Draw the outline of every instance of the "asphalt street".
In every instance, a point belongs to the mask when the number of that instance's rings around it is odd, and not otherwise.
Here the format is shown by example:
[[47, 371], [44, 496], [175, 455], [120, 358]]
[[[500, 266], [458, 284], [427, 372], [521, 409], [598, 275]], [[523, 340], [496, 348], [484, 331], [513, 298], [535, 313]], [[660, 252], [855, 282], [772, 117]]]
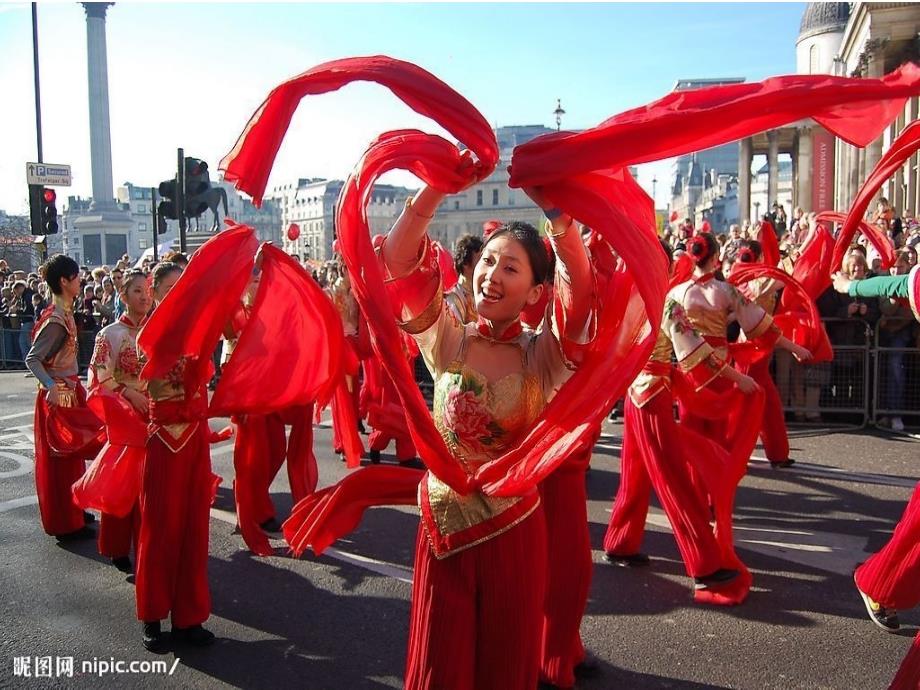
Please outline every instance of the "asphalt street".
[[[253, 558], [234, 531], [232, 441], [211, 447], [214, 471], [224, 478], [212, 511], [209, 573], [214, 611], [208, 625], [220, 639], [206, 650], [179, 649], [159, 657], [142, 649], [131, 581], [98, 555], [93, 541], [62, 545], [42, 532], [38, 518], [33, 471], [32, 416], [35, 382], [18, 372], [0, 376], [0, 687], [207, 687], [343, 689], [401, 687], [408, 622], [412, 558], [418, 516], [412, 508], [381, 508], [370, 511], [358, 530], [321, 557], [290, 558], [281, 539], [272, 558]], [[654, 506], [643, 549], [653, 557], [650, 568], [620, 569], [603, 563], [601, 543], [619, 478], [620, 424], [609, 424], [595, 452], [587, 482], [594, 565], [591, 594], [582, 628], [585, 643], [600, 662], [601, 674], [578, 685], [584, 688], [886, 688], [920, 624], [920, 611], [901, 612], [902, 631], [887, 635], [869, 622], [852, 582], [852, 569], [886, 541], [920, 473], [920, 446], [915, 438], [867, 432], [793, 430], [794, 469], [771, 470], [758, 449], [737, 495], [736, 532], [739, 554], [754, 572], [754, 590], [743, 606], [727, 609], [696, 606], [664, 514]], [[321, 487], [339, 479], [346, 471], [331, 451], [331, 431], [326, 422], [316, 429], [315, 451], [319, 462]], [[22, 657], [29, 657], [32, 677], [43, 659], [74, 658], [74, 676], [24, 678]], [[169, 671], [143, 674], [99, 673], [102, 662], [164, 660]], [[292, 507], [284, 468], [271, 489], [280, 520]]]

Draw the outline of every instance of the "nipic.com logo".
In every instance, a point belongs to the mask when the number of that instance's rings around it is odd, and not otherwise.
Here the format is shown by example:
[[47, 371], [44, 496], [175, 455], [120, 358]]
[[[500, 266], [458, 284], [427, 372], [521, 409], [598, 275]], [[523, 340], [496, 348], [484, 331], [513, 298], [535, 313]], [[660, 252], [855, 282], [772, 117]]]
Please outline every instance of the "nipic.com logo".
[[77, 662], [73, 656], [15, 656], [13, 660], [13, 676], [19, 678], [69, 678], [85, 676], [103, 677], [109, 675], [173, 675], [180, 662], [178, 657], [174, 659], [171, 665], [165, 660], [117, 660], [113, 657], [100, 659], [95, 657]]

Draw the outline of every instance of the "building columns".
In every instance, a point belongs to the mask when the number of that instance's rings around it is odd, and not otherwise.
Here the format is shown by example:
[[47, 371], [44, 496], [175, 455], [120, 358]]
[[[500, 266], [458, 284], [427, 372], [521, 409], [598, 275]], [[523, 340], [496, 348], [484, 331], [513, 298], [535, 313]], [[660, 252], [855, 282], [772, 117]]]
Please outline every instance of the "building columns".
[[738, 177], [738, 197], [739, 219], [740, 222], [751, 219], [751, 169], [753, 154], [753, 143], [751, 138], [745, 138], [740, 141], [739, 152]]
[[769, 207], [778, 201], [779, 166], [778, 161], [778, 134], [775, 130], [767, 131], [768, 145], [768, 187], [767, 202], [768, 210], [764, 212], [769, 212]]
[[796, 159], [796, 181], [794, 205], [810, 211], [812, 205], [811, 194], [813, 182], [812, 178], [813, 158], [813, 148], [812, 133], [810, 128], [804, 127], [798, 130]]

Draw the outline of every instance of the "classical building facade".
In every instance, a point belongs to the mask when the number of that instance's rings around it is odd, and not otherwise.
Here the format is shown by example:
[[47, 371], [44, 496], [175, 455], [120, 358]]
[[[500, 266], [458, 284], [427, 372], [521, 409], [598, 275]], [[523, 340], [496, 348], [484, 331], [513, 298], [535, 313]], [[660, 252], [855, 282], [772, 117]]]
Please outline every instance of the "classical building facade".
[[[294, 182], [275, 187], [265, 198], [276, 206], [280, 220], [281, 242], [283, 250], [304, 260], [326, 261], [332, 258], [335, 233], [334, 217], [336, 204], [344, 184], [343, 180], [329, 180], [318, 178], [302, 178]], [[404, 187], [379, 184], [375, 186], [367, 212], [371, 234], [386, 234], [403, 208], [407, 198], [415, 191]], [[288, 229], [294, 223], [301, 230], [296, 240], [289, 240]]]

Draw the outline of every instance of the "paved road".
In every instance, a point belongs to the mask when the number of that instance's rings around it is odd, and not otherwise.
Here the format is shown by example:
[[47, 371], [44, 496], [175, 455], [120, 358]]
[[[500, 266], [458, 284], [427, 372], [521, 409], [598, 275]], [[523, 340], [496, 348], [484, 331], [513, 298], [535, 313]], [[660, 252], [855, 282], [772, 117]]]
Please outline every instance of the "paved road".
[[[209, 571], [214, 604], [210, 626], [221, 640], [211, 649], [154, 657], [141, 648], [131, 582], [96, 554], [93, 542], [62, 546], [41, 532], [34, 495], [32, 429], [33, 380], [16, 373], [0, 373], [0, 686], [38, 687], [67, 684], [98, 687], [152, 686], [211, 687], [400, 688], [407, 632], [412, 554], [418, 518], [411, 508], [370, 511], [360, 529], [321, 558], [290, 559], [279, 540], [273, 558], [252, 558], [234, 531], [231, 443], [211, 447], [214, 469], [225, 478], [212, 513]], [[886, 635], [868, 622], [851, 582], [852, 567], [884, 543], [920, 473], [920, 447], [914, 439], [863, 433], [813, 433], [793, 438], [795, 470], [773, 470], [756, 457], [737, 495], [737, 536], [740, 554], [755, 573], [755, 587], [745, 605], [730, 610], [695, 606], [664, 514], [653, 508], [644, 547], [653, 557], [652, 567], [639, 571], [604, 565], [599, 549], [619, 475], [620, 425], [611, 424], [598, 445], [587, 480], [595, 569], [583, 636], [601, 663], [603, 673], [580, 688], [885, 688], [920, 624], [920, 611], [903, 612], [901, 635]], [[14, 676], [14, 659], [25, 656], [45, 658], [75, 658], [74, 679], [28, 679]], [[166, 673], [151, 675], [82, 674], [81, 662], [89, 662], [88, 671], [111, 661], [167, 661]], [[321, 486], [343, 475], [342, 465], [331, 456], [331, 431], [324, 425], [315, 434]], [[283, 470], [272, 490], [281, 518], [291, 509]]]

